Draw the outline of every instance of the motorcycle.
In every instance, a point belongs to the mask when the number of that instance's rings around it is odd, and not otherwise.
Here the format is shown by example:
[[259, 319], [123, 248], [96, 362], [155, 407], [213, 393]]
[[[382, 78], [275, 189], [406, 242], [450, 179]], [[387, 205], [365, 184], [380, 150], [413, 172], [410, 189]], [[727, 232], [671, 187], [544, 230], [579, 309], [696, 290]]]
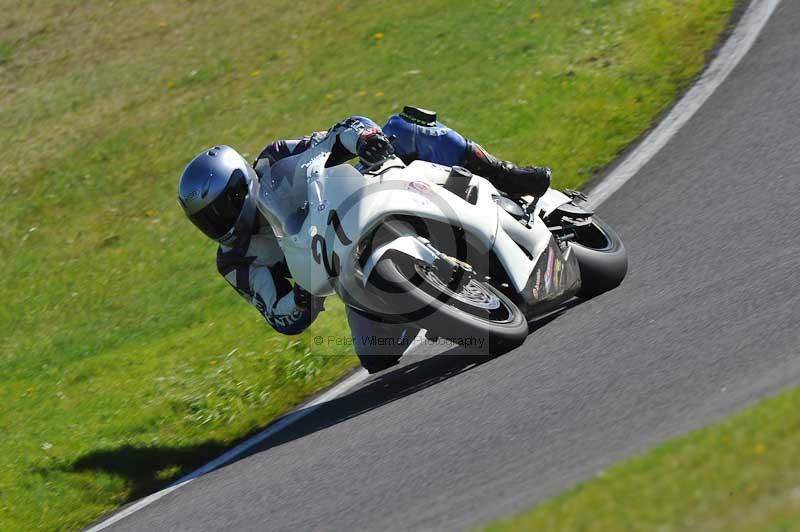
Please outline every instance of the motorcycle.
[[419, 160], [407, 165], [394, 156], [361, 171], [350, 164], [329, 165], [335, 139], [327, 139], [303, 153], [278, 161], [258, 180], [257, 205], [274, 230], [294, 281], [316, 297], [336, 294], [354, 310], [390, 322], [411, 324], [459, 344], [466, 337], [481, 337], [492, 355], [521, 345], [528, 333], [528, 322], [554, 310], [573, 297], [590, 298], [619, 286], [627, 271], [627, 252], [617, 233], [580, 202], [586, 198], [578, 192], [549, 190], [540, 198], [510, 198], [485, 179], [457, 166], [450, 168]]

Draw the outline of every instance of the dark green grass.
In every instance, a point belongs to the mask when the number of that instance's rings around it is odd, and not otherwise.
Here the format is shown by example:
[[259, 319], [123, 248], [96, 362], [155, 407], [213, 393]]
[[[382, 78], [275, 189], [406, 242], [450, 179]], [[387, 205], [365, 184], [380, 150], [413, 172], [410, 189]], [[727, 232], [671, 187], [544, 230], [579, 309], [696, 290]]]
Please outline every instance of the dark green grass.
[[0, 529], [75, 528], [122, 503], [158, 487], [274, 418], [309, 394], [335, 380], [356, 363], [347, 346], [314, 347], [312, 336], [345, 333], [342, 308], [335, 300], [309, 333], [291, 339], [274, 335], [214, 271], [214, 247], [183, 219], [175, 201], [176, 178], [192, 156], [207, 146], [227, 142], [252, 158], [268, 140], [324, 129], [349, 114], [365, 114], [380, 121], [407, 102], [437, 109], [445, 121], [506, 159], [553, 166], [560, 187], [582, 183], [646, 128], [703, 66], [704, 56], [725, 26], [734, 0], [550, 0], [533, 3], [502, 1], [339, 2], [130, 0], [111, 3], [40, 0], [33, 2], [0, 1], [4, 19], [0, 22], [0, 258], [0, 434]]

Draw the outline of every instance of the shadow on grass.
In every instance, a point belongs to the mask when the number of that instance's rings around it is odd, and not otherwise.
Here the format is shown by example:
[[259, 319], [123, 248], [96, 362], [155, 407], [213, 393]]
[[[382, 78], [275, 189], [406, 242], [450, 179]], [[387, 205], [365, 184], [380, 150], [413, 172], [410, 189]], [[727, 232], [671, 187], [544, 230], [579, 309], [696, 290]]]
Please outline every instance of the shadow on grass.
[[192, 470], [199, 464], [212, 459], [226, 451], [228, 446], [216, 441], [212, 440], [200, 444], [181, 447], [158, 446], [144, 447], [125, 445], [118, 448], [93, 451], [79, 458], [66, 468], [69, 472], [79, 473], [100, 471], [126, 478], [130, 484], [130, 493], [126, 502], [140, 498], [164, 486]]
[[[303, 418], [279, 432], [268, 440], [236, 458], [234, 462], [293, 441], [364, 414], [459, 375], [481, 365], [493, 362], [498, 359], [466, 353], [457, 347], [446, 352], [405, 364], [371, 377], [365, 384], [348, 393], [317, 406], [300, 410], [309, 410]], [[169, 484], [204, 463], [222, 454], [232, 446], [212, 440], [194, 446], [176, 447], [152, 446], [148, 447], [123, 446], [116, 449], [93, 451], [78, 458], [67, 469], [71, 472], [101, 471], [126, 478], [131, 484], [131, 491], [125, 502], [135, 500]], [[558, 310], [529, 324], [531, 331], [539, 329], [579, 302], [569, 302]]]
[[[237, 457], [235, 461], [295, 440], [358, 416], [453, 377], [486, 361], [485, 358], [461, 354], [454, 349], [444, 353], [410, 363], [371, 377], [367, 384], [347, 394], [311, 409], [307, 415], [260, 445]], [[92, 451], [78, 458], [65, 468], [72, 473], [104, 472], [124, 478], [129, 484], [129, 494], [122, 503], [126, 503], [143, 497], [168, 485], [195, 468], [225, 452], [230, 447], [213, 440], [196, 445], [182, 447], [125, 445], [118, 448]]]

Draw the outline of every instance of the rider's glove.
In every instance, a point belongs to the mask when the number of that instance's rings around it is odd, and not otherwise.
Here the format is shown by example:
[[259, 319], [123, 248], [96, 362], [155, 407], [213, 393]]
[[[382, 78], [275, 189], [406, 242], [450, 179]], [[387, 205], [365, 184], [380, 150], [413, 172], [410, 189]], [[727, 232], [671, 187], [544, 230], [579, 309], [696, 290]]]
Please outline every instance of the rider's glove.
[[359, 135], [357, 143], [357, 153], [362, 162], [367, 165], [373, 165], [387, 159], [389, 155], [393, 154], [394, 150], [390, 141], [379, 128], [369, 128]]
[[298, 284], [294, 284], [293, 291], [295, 305], [302, 310], [309, 311], [314, 315], [323, 310], [324, 310], [323, 301], [324, 303], [324, 298], [315, 296], [305, 290]]

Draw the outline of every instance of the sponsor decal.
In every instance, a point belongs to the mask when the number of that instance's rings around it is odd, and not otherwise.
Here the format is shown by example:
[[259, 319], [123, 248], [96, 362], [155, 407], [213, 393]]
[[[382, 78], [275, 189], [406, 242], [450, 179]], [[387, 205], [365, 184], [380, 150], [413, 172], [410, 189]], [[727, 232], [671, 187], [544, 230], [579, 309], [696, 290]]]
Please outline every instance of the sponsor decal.
[[534, 298], [538, 300], [540, 292], [541, 276], [541, 269], [536, 269], [536, 275], [535, 280], [531, 291]]
[[359, 136], [359, 138], [364, 138], [378, 134], [379, 130], [378, 129], [374, 127], [370, 127], [363, 130]]
[[295, 308], [290, 315], [265, 315], [268, 321], [276, 328], [286, 328], [294, 324], [303, 317], [303, 312], [299, 308]]
[[271, 323], [270, 315], [265, 302], [259, 293], [255, 293], [252, 300], [252, 303], [263, 316]]
[[562, 281], [563, 265], [563, 261], [560, 259], [556, 259], [554, 267], [553, 279], [556, 286], [560, 285]]
[[551, 287], [554, 268], [555, 262], [555, 255], [551, 245], [547, 249], [548, 256], [547, 259], [547, 265], [544, 277], [545, 292], [549, 292]]
[[300, 165], [300, 169], [307, 169], [316, 163], [323, 159], [327, 159], [327, 153], [321, 152], [308, 161]]
[[408, 189], [418, 193], [427, 194], [431, 193], [431, 187], [429, 183], [421, 181], [412, 181], [407, 186]]
[[256, 293], [253, 299], [253, 303], [266, 320], [276, 329], [284, 329], [293, 325], [303, 318], [304, 318], [304, 313], [299, 307], [295, 307], [290, 314], [275, 314], [268, 308], [260, 294]]

